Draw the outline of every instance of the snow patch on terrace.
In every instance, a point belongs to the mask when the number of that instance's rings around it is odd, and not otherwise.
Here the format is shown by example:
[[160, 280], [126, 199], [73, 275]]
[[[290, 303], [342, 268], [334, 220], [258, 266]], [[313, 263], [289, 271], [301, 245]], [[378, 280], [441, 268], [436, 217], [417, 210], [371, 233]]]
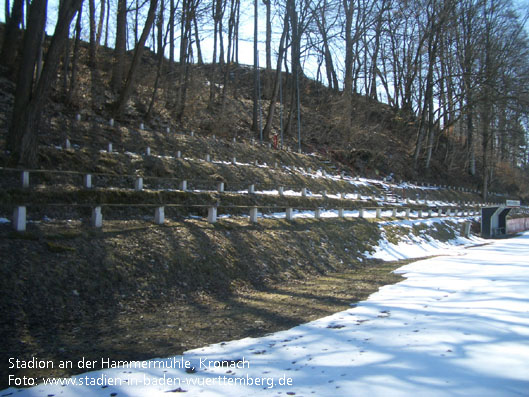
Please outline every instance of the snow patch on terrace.
[[[382, 231], [382, 237], [379, 241], [374, 253], [364, 252], [364, 256], [368, 258], [382, 259], [388, 261], [417, 258], [428, 256], [449, 254], [452, 250], [474, 244], [482, 243], [486, 240], [473, 235], [467, 238], [460, 236], [460, 226], [462, 222], [468, 221], [473, 218], [430, 218], [421, 220], [404, 220], [384, 222], [379, 222], [379, 227]], [[435, 229], [443, 223], [448, 227], [447, 220], [456, 223], [454, 230], [457, 237], [448, 241], [439, 241], [429, 235], [425, 232], [417, 236], [411, 232], [405, 236], [400, 236], [400, 241], [396, 244], [389, 241], [383, 225], [394, 225], [412, 229], [413, 225], [423, 224]]]

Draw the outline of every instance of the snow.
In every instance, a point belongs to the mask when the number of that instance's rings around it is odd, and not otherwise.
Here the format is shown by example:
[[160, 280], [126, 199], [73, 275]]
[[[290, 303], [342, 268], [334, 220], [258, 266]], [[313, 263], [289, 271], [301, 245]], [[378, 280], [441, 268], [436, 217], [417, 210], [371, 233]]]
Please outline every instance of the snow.
[[[296, 175], [301, 175], [308, 176], [314, 179], [322, 179], [332, 181], [344, 181], [355, 187], [371, 188], [376, 187], [373, 194], [380, 189], [389, 193], [395, 188], [402, 189], [416, 189], [427, 191], [440, 190], [441, 188], [437, 186], [420, 186], [407, 182], [397, 183], [374, 179], [346, 176], [343, 177], [338, 174], [330, 174], [320, 169], [308, 173], [304, 168], [293, 166], [281, 165], [283, 171]], [[410, 198], [409, 199], [411, 204], [424, 204], [431, 207], [446, 206], [457, 206], [459, 204], [442, 201], [426, 201]], [[371, 195], [354, 194], [347, 193], [345, 199], [361, 200], [366, 201], [374, 200], [380, 203], [385, 203], [384, 198]], [[235, 165], [245, 167], [256, 167], [270, 169], [271, 167], [266, 163], [261, 164], [249, 163], [245, 163], [237, 161]], [[231, 161], [212, 159], [212, 163], [217, 165], [232, 166]], [[266, 190], [262, 191], [258, 190], [255, 194], [279, 195], [278, 190]], [[124, 154], [135, 159], [141, 158], [146, 154], [139, 154], [125, 150]], [[284, 196], [302, 196], [300, 191], [288, 190], [284, 192]], [[175, 159], [175, 156], [151, 154], [152, 157], [156, 157], [162, 159]], [[206, 160], [190, 157], [183, 157], [183, 160], [193, 162], [205, 161]], [[386, 203], [395, 206], [403, 206], [407, 205], [405, 202], [388, 202]], [[339, 194], [328, 191], [328, 198], [340, 198]], [[315, 194], [308, 192], [307, 197], [322, 197], [321, 194]], [[234, 193], [247, 193], [247, 190], [238, 190]], [[63, 147], [50, 145], [61, 151]], [[99, 153], [108, 153], [108, 150], [100, 150]], [[114, 150], [110, 153], [118, 154], [118, 150]], [[168, 189], [159, 188], [155, 190], [163, 191]]]
[[[0, 392], [2, 396], [10, 392], [19, 396], [67, 395], [72, 396], [166, 396], [168, 392], [186, 391], [186, 396], [310, 395], [323, 396], [529, 396], [529, 232], [517, 238], [494, 241], [488, 244], [466, 248], [456, 245], [474, 243], [478, 241], [457, 239], [450, 244], [435, 246], [436, 254], [444, 251], [445, 255], [408, 264], [397, 270], [406, 280], [382, 288], [356, 307], [288, 330], [257, 338], [250, 338], [212, 345], [186, 352], [183, 356], [139, 362], [132, 368], [113, 368], [81, 374], [66, 381], [101, 383], [97, 386], [82, 386], [69, 384], [64, 386], [38, 386], [22, 390], [10, 389]], [[228, 360], [228, 366], [220, 367], [211, 364], [215, 360]], [[186, 373], [183, 362], [195, 367], [197, 373]]]
[[[364, 256], [389, 261], [446, 254], [446, 252], [459, 246], [465, 246], [471, 244], [477, 244], [484, 243], [484, 239], [474, 236], [467, 238], [461, 236], [449, 241], [443, 242], [436, 240], [427, 235], [422, 235], [416, 236], [411, 232], [396, 244], [389, 242], [385, 237], [385, 233], [383, 230], [382, 237], [377, 246], [374, 253], [364, 253]], [[414, 225], [423, 224], [432, 227], [447, 220], [447, 218], [431, 218], [427, 219], [404, 220], [384, 222], [379, 222], [380, 229], [385, 225], [394, 225], [411, 228]], [[471, 217], [467, 218], [449, 218], [453, 222], [461, 223], [471, 219]]]

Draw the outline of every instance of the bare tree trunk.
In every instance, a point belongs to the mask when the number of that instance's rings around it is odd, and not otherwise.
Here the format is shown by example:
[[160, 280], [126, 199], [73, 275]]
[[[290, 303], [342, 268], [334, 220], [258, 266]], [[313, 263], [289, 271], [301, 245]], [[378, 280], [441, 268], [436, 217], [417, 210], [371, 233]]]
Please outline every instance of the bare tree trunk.
[[96, 55], [97, 53], [98, 47], [100, 46], [102, 33], [103, 26], [105, 15], [105, 10], [106, 0], [101, 0], [100, 3], [100, 13], [97, 30], [96, 39]]
[[[68, 32], [71, 21], [82, 4], [82, 0], [62, 0], [60, 4], [56, 27], [46, 57], [40, 78], [36, 83], [35, 90], [31, 92], [35, 59], [35, 46], [39, 46], [38, 39], [44, 30], [47, 1], [36, 1], [31, 4], [28, 29], [24, 40], [23, 61], [19, 71], [13, 116], [8, 138], [8, 146], [13, 150], [12, 155], [17, 163], [33, 166], [37, 163], [37, 140], [40, 117], [51, 88], [56, 79], [58, 65], [68, 36]], [[27, 33], [31, 28], [31, 34]]]
[[169, 59], [170, 63], [169, 67], [173, 69], [174, 63], [174, 53], [175, 47], [174, 43], [175, 39], [175, 34], [174, 30], [175, 18], [176, 9], [175, 4], [175, 0], [170, 0], [170, 7], [169, 30]]
[[283, 55], [285, 51], [284, 44], [286, 36], [288, 29], [288, 17], [285, 16], [283, 32], [282, 33], [279, 45], [278, 56], [276, 66], [276, 70], [273, 89], [272, 97], [270, 102], [268, 114], [266, 124], [263, 131], [263, 135], [266, 137], [269, 137], [273, 122], [277, 99], [279, 93], [279, 89], [281, 76], [281, 66]]
[[236, 15], [234, 27], [234, 37], [235, 51], [235, 55], [234, 62], [239, 65], [239, 35], [240, 15], [240, 0], [237, 0], [236, 5], [237, 3]]
[[215, 83], [216, 69], [217, 47], [217, 38], [219, 31], [219, 19], [223, 17], [220, 14], [220, 4], [221, 0], [216, 0], [212, 2], [212, 16], [214, 23], [214, 29], [213, 52], [211, 67], [211, 70], [209, 78], [210, 87], [209, 88], [209, 97], [208, 108], [212, 108], [215, 98]]
[[68, 91], [67, 102], [70, 104], [75, 93], [77, 82], [77, 74], [79, 53], [81, 34], [82, 7], [82, 3], [78, 13], [75, 30], [75, 40], [73, 53], [72, 60], [72, 68], [70, 82], [69, 90]]
[[146, 115], [146, 120], [151, 118], [156, 98], [157, 91], [162, 73], [163, 64], [165, 47], [166, 47], [166, 38], [164, 41], [163, 33], [163, 29], [164, 1], [162, 0], [160, 4], [157, 20], [157, 34], [158, 32], [157, 41], [158, 39], [157, 67], [156, 76], [153, 88], [153, 91], [149, 105]]
[[134, 46], [136, 47], [138, 43], [139, 23], [139, 9], [140, 7], [139, 0], [135, 0], [135, 9], [134, 28]]
[[256, 133], [258, 132], [258, 100], [259, 102], [258, 94], [259, 90], [258, 81], [258, 0], [254, 0], [254, 36], [253, 40], [254, 48], [254, 57], [253, 61], [254, 63], [253, 68], [254, 72], [253, 81], [254, 82], [253, 89], [253, 102], [252, 123], [251, 130]]
[[262, 0], [266, 7], [266, 37], [265, 41], [266, 53], [266, 71], [270, 71], [272, 67], [271, 60], [271, 38], [272, 34], [271, 13], [271, 0]]
[[124, 61], [126, 50], [127, 9], [127, 0], [118, 0], [118, 5], [116, 27], [116, 40], [114, 52], [112, 76], [111, 84], [113, 91], [118, 92], [121, 88], [123, 79], [124, 67]]
[[381, 8], [377, 16], [377, 21], [375, 31], [375, 43], [372, 58], [371, 79], [369, 96], [376, 100], [377, 98], [377, 84], [376, 79], [378, 72], [378, 68], [377, 64], [378, 60], [378, 56], [380, 49], [380, 40], [382, 32], [383, 24], [383, 15], [386, 10], [387, 5], [386, 4], [387, 0], [382, 0]]
[[4, 10], [6, 23], [8, 23], [10, 18], [10, 1], [8, 0], [5, 1], [5, 6]]
[[201, 49], [199, 33], [198, 25], [196, 16], [192, 18], [193, 20], [195, 36], [195, 42], [197, 50], [197, 62], [199, 65], [203, 65], [204, 63]]
[[95, 9], [95, 0], [89, 0], [89, 31], [90, 35], [89, 42], [89, 66], [93, 69], [96, 65], [96, 32]]
[[353, 48], [352, 27], [353, 13], [354, 9], [352, 0], [343, 0], [343, 5], [346, 19], [345, 24], [345, 62], [344, 66], [345, 70], [344, 75], [344, 82], [343, 93], [345, 100], [345, 112], [344, 119], [346, 127], [350, 127], [352, 120], [352, 103], [353, 81]]
[[317, 25], [322, 41], [322, 46], [323, 58], [325, 62], [325, 68], [327, 80], [329, 87], [334, 90], [339, 90], [339, 86], [337, 77], [336, 72], [334, 68], [332, 57], [329, 45], [329, 41], [327, 29], [326, 15], [327, 11], [327, 0], [324, 0], [320, 11], [320, 15], [316, 15], [315, 18]]
[[38, 48], [41, 44], [41, 36], [45, 29], [47, 0], [33, 3], [28, 12], [28, 20], [30, 23], [25, 33], [22, 50], [22, 59], [18, 71], [12, 122], [9, 131], [7, 142], [7, 149], [14, 152], [16, 156], [20, 156], [22, 139], [18, 130], [18, 126], [24, 126], [28, 122], [27, 107], [31, 99], [35, 68], [37, 61]]
[[107, 1], [106, 13], [106, 17], [105, 32], [104, 46], [108, 48], [109, 27], [110, 13], [110, 0], [104, 0]]
[[[23, 10], [24, 0], [14, 0], [11, 14], [6, 24], [4, 38], [0, 55], [0, 62], [9, 69], [11, 74], [17, 55], [17, 48], [18, 38], [20, 31], [19, 27], [23, 19]], [[8, 9], [8, 3], [6, 0], [6, 6]]]
[[122, 114], [132, 91], [141, 58], [145, 44], [154, 21], [158, 0], [150, 0], [150, 6], [148, 12], [146, 21], [140, 38], [135, 50], [133, 58], [124, 87], [121, 91], [120, 96], [116, 104], [116, 113], [118, 116]]
[[193, 22], [195, 26], [195, 33], [198, 34], [196, 19], [196, 5], [193, 0], [183, 0], [182, 5], [180, 33], [181, 40], [180, 41], [179, 75], [177, 95], [176, 112], [176, 120], [181, 121], [184, 114], [186, 103], [188, 85], [190, 56], [192, 45], [191, 36], [192, 38]]
[[[70, 40], [67, 40], [65, 45], [65, 49], [62, 64], [62, 70], [63, 68], [62, 77], [62, 89], [64, 97], [67, 98], [68, 90], [68, 72], [70, 64]], [[68, 38], [70, 34], [68, 31]]]
[[224, 106], [228, 88], [230, 81], [231, 65], [233, 61], [235, 49], [235, 41], [234, 43], [235, 33], [236, 11], [240, 0], [230, 0], [230, 9], [228, 23], [228, 45], [226, 57], [226, 64], [224, 72], [223, 86], [222, 93], [222, 103]]

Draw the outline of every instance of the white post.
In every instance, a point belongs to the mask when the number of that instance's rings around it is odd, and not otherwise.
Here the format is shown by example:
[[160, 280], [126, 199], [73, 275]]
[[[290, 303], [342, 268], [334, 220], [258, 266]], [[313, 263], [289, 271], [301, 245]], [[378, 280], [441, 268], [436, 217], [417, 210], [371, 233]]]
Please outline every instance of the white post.
[[24, 232], [26, 229], [26, 207], [24, 206], [18, 206], [20, 207], [16, 207], [13, 213], [12, 224], [15, 231], [20, 232]]
[[311, 174], [312, 172], [312, 171], [311, 167], [308, 167], [307, 169], [307, 173]]
[[144, 130], [144, 123], [140, 123], [140, 130]]
[[181, 158], [182, 155], [180, 150], [178, 150], [176, 154], [176, 156], [178, 159]]
[[338, 217], [340, 218], [344, 218], [345, 214], [344, 216], [344, 210], [343, 208], [339, 208], [338, 211]]
[[320, 208], [316, 208], [315, 211], [315, 215], [313, 216], [317, 219], [320, 219], [321, 217], [321, 210]]
[[191, 131], [190, 134], [191, 137], [194, 137], [194, 131]]
[[397, 208], [393, 208], [392, 211], [392, 217], [395, 218], [397, 217]]
[[322, 192], [322, 197], [325, 198], [327, 197], [327, 192], [328, 191], [324, 190]]
[[91, 174], [85, 174], [84, 177], [84, 188], [88, 189], [92, 188], [92, 178]]
[[109, 122], [110, 127], [114, 127], [115, 121], [112, 117]]
[[254, 166], [259, 166], [259, 164], [258, 160], [255, 160], [254, 164], [256, 165]]
[[364, 218], [364, 209], [362, 208], [360, 209], [359, 210], [359, 218]]
[[410, 218], [410, 212], [411, 212], [410, 208], [406, 208], [406, 216], [405, 214], [406, 218], [410, 219], [408, 218]]
[[143, 189], [143, 179], [142, 177], [138, 177], [135, 181], [135, 191], [142, 191]]
[[23, 171], [21, 175], [22, 183], [22, 187], [24, 188], [28, 188], [29, 186], [29, 171]]
[[217, 207], [211, 206], [213, 207], [208, 207], [208, 223], [216, 223], [217, 219]]
[[376, 208], [376, 218], [378, 218], [376, 219], [381, 218], [381, 208]]
[[146, 150], [146, 156], [150, 156], [151, 155], [151, 151], [150, 147], [147, 147]]
[[303, 186], [301, 193], [303, 197], [306, 197], [307, 195], [307, 189], [304, 187]]
[[268, 149], [271, 149], [272, 148], [272, 144], [270, 143], [268, 143]]
[[346, 193], [344, 192], [343, 191], [340, 195], [341, 199], [346, 199]]
[[78, 114], [76, 114], [76, 121], [79, 121], [77, 122], [81, 121], [81, 116], [78, 112]]
[[103, 227], [102, 226], [102, 218], [101, 207], [99, 206], [97, 207], [95, 207], [92, 211], [91, 223], [92, 227], [99, 228]]
[[255, 188], [254, 184], [250, 184], [252, 185], [249, 185], [248, 192], [248, 194], [254, 194], [255, 192]]
[[274, 163], [274, 168], [278, 168], [278, 163], [276, 160]]
[[224, 192], [224, 182], [218, 182], [217, 185], [217, 191], [220, 193]]
[[164, 207], [157, 207], [155, 210], [155, 217], [154, 221], [156, 225], [157, 224], [160, 225], [164, 223]]
[[292, 220], [293, 216], [293, 209], [291, 208], [286, 208], [286, 219], [288, 220]]
[[258, 211], [256, 207], [252, 207], [250, 210], [250, 222], [255, 223], [257, 223], [257, 219]]
[[206, 162], [211, 162], [211, 158], [210, 154], [206, 154]]
[[282, 196], [284, 195], [284, 187], [282, 186], [281, 185], [278, 189], [278, 193], [281, 197]]
[[214, 140], [216, 140], [216, 136], [214, 133], [212, 136], [213, 141]]
[[234, 137], [232, 141], [234, 143], [236, 143], [236, 137]]
[[235, 165], [236, 165], [236, 157], [232, 157], [232, 164]]
[[464, 222], [463, 226], [462, 227], [462, 233], [464, 237], [468, 238], [470, 236], [471, 224], [470, 222]]
[[417, 211], [417, 216], [418, 218], [422, 218], [422, 211], [423, 210], [419, 209]]
[[107, 151], [110, 153], [113, 151], [112, 144], [113, 143], [108, 143], [108, 146]]
[[179, 186], [180, 188], [180, 190], [185, 191], [187, 190], [187, 182], [188, 181], [184, 180], [182, 181], [181, 181]]
[[65, 148], [66, 150], [70, 150], [71, 148], [71, 144], [69, 139], [67, 138], [66, 137], [65, 144]]

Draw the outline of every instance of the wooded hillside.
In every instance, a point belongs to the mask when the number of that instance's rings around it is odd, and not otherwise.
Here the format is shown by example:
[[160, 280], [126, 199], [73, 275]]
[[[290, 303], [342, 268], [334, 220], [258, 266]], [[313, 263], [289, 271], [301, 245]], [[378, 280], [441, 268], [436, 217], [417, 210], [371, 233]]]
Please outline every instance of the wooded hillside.
[[[517, 12], [511, 0], [445, 0], [301, 1], [289, 0], [285, 2], [230, 0], [146, 0], [75, 0], [61, 1], [59, 6], [36, 1], [6, 0], [1, 61], [6, 112], [3, 128], [7, 132], [5, 143], [13, 164], [38, 165], [38, 145], [57, 138], [60, 131], [51, 120], [58, 114], [81, 112], [136, 125], [141, 121], [154, 128], [192, 129], [228, 136], [251, 136], [268, 142], [276, 132], [281, 141], [297, 149], [325, 152], [362, 174], [389, 174], [438, 182], [451, 181], [480, 189], [486, 197], [490, 188], [520, 195], [526, 192], [529, 86], [529, 43], [525, 27], [526, 17]], [[242, 66], [247, 40], [253, 40], [253, 66]], [[44, 27], [54, 26], [48, 38]]]

